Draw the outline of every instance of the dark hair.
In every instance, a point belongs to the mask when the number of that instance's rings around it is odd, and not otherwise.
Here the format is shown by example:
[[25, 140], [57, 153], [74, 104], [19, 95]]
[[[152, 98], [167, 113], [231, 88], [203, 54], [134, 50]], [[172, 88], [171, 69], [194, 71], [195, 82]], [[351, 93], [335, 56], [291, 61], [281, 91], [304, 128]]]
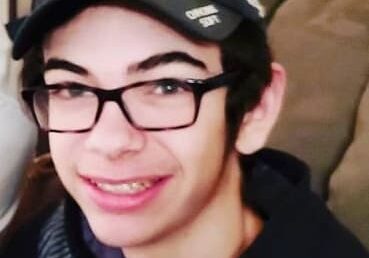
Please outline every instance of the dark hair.
[[[227, 146], [231, 146], [235, 139], [244, 114], [254, 108], [260, 100], [261, 95], [265, 87], [268, 86], [271, 80], [271, 64], [272, 60], [271, 53], [264, 30], [259, 25], [249, 21], [244, 21], [227, 39], [221, 42], [216, 42], [221, 48], [223, 71], [239, 71], [241, 75], [236, 83], [230, 85], [228, 90], [225, 110], [227, 122], [227, 130], [228, 134], [227, 141]], [[24, 57], [24, 63], [21, 75], [23, 88], [43, 84], [43, 60], [42, 43], [40, 42], [33, 47]], [[173, 27], [170, 22], [158, 16], [153, 12], [141, 5], [133, 4], [128, 5], [116, 0], [102, 0], [97, 5], [106, 5], [121, 6], [142, 12], [159, 20]], [[203, 44], [204, 40], [190, 35], [179, 27], [175, 27], [175, 29], [192, 41], [198, 44]]]
[[260, 101], [261, 96], [265, 88], [270, 84], [272, 77], [271, 66], [272, 60], [272, 56], [270, 48], [267, 42], [267, 37], [264, 30], [262, 30], [255, 23], [244, 21], [233, 34], [224, 41], [219, 44], [221, 48], [222, 56], [222, 63], [224, 71], [240, 71], [241, 75], [238, 81], [228, 87], [225, 112], [226, 112], [228, 140], [228, 146], [234, 142], [245, 113], [253, 109]]

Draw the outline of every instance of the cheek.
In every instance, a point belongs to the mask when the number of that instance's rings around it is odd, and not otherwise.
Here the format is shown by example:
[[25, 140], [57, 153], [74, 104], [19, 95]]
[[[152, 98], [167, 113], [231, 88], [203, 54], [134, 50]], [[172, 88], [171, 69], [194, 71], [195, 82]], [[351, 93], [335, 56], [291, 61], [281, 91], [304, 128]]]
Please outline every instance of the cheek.
[[82, 140], [82, 135], [60, 134], [54, 134], [50, 133], [49, 136], [50, 152], [58, 174], [64, 182], [64, 177], [72, 175], [71, 171], [72, 172], [76, 166], [76, 162], [79, 158], [80, 154], [80, 148]]
[[225, 148], [226, 132], [224, 109], [225, 90], [218, 90], [205, 95], [201, 104], [198, 118], [196, 122], [193, 126], [180, 130], [164, 132], [162, 136], [162, 140], [170, 150], [173, 156], [177, 158], [182, 167], [182, 170], [194, 177], [201, 175], [208, 176], [212, 176], [210, 171], [219, 170], [223, 161]]

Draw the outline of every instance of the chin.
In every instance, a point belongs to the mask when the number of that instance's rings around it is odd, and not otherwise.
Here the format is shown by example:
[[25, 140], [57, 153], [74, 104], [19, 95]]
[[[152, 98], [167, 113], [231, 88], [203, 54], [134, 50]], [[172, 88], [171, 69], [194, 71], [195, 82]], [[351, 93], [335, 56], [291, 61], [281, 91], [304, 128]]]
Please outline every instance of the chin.
[[[94, 215], [92, 220], [88, 219], [90, 227], [96, 238], [101, 242], [108, 246], [121, 248], [138, 246], [152, 241], [154, 233], [149, 226], [142, 226], [142, 223], [123, 223], [124, 218], [107, 218], [96, 218], [96, 215]], [[137, 226], [141, 224], [142, 227]]]
[[138, 236], [134, 236], [131, 234], [124, 233], [120, 232], [106, 232], [93, 231], [97, 239], [102, 243], [108, 246], [119, 248], [123, 248], [136, 246], [141, 245], [143, 241], [144, 242], [142, 237]]

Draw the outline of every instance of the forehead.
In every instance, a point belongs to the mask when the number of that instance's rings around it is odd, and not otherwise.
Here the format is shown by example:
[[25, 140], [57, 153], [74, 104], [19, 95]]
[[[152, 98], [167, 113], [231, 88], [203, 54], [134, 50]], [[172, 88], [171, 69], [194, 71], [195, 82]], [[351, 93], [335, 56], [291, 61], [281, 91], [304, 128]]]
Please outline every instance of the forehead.
[[181, 51], [188, 53], [200, 59], [206, 63], [218, 63], [217, 67], [212, 68], [218, 70], [220, 61], [220, 50], [217, 44], [211, 43], [195, 43], [169, 26], [145, 14], [121, 7], [111, 6], [94, 6], [84, 10], [78, 15], [62, 26], [54, 30], [47, 38], [44, 44], [44, 50], [45, 58], [56, 57], [61, 57], [73, 61], [80, 61], [87, 62], [99, 60], [99, 63], [111, 62], [111, 59], [119, 59], [125, 65], [148, 57], [162, 52]]

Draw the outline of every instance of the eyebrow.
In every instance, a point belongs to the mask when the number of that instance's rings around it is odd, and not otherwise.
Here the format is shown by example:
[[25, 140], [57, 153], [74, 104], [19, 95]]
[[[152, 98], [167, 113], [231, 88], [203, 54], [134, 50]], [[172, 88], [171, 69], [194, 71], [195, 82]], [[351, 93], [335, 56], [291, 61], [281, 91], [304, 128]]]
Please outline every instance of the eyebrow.
[[173, 52], [163, 53], [152, 56], [136, 64], [130, 65], [128, 69], [128, 72], [133, 72], [146, 71], [157, 67], [162, 65], [166, 65], [172, 63], [185, 63], [199, 68], [204, 70], [208, 69], [204, 62], [201, 61], [184, 52], [176, 51]]
[[46, 63], [44, 66], [44, 72], [51, 70], [64, 70], [68, 71], [81, 75], [87, 75], [89, 74], [88, 70], [78, 65], [63, 59], [55, 58], [50, 58]]
[[[155, 68], [162, 65], [166, 65], [172, 63], [186, 63], [204, 70], [208, 69], [204, 62], [201, 61], [184, 52], [175, 51], [173, 52], [163, 53], [152, 56], [140, 62], [130, 65], [127, 70], [128, 73], [132, 73], [136, 72], [145, 71]], [[50, 58], [44, 66], [44, 72], [52, 70], [64, 70], [72, 72], [84, 76], [89, 75], [89, 71], [85, 68], [81, 66], [64, 59], [56, 58]]]

